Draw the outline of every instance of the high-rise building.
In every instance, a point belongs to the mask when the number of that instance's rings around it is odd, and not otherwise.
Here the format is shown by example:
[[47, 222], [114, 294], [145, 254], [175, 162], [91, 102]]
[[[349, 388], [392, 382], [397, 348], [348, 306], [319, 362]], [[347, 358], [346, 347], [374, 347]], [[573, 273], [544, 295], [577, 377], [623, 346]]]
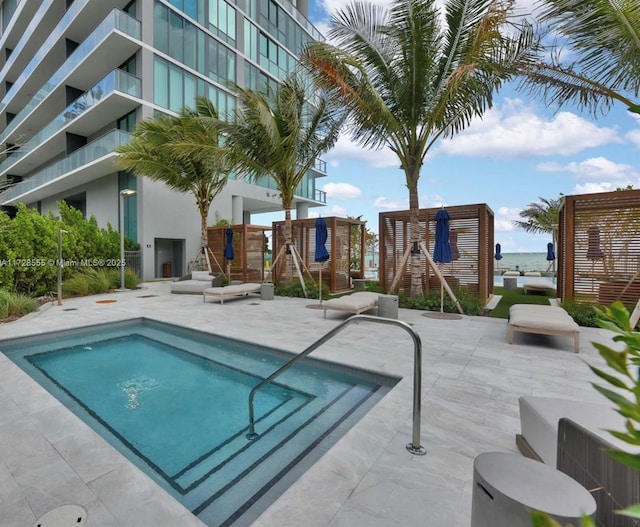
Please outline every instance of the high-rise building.
[[[200, 250], [200, 222], [193, 195], [173, 192], [161, 183], [115, 170], [113, 148], [128, 141], [137, 122], [161, 112], [178, 112], [184, 105], [192, 106], [196, 95], [211, 98], [221, 116], [230, 114], [234, 107], [232, 83], [258, 90], [275, 83], [295, 67], [299, 50], [306, 41], [322, 37], [307, 19], [307, 0], [3, 0], [0, 9], [0, 131], [0, 206], [9, 213], [19, 201], [44, 213], [57, 211], [57, 202], [63, 199], [89, 216], [94, 215], [100, 225], [119, 229], [119, 205], [124, 203], [124, 233], [140, 245], [141, 277], [160, 277], [168, 262], [175, 277], [186, 273], [188, 263]], [[236, 223], [250, 223], [252, 214], [281, 210], [280, 197], [273, 182], [265, 179], [256, 185], [232, 178], [213, 204], [210, 224], [221, 218]], [[298, 189], [295, 204], [298, 217], [307, 217], [308, 207], [324, 205], [326, 196], [316, 188], [316, 178], [326, 174], [320, 161]], [[120, 199], [123, 189], [136, 190], [136, 194]]]

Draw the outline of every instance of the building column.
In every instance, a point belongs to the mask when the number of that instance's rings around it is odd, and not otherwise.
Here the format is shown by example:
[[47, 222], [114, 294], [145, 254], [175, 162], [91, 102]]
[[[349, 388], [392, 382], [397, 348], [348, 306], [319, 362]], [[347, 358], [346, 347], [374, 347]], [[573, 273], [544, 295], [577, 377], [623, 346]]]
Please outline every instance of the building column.
[[309, 213], [309, 207], [308, 203], [304, 202], [298, 202], [296, 205], [296, 219], [303, 219], [308, 217]]
[[231, 223], [234, 225], [242, 224], [244, 219], [243, 210], [243, 197], [239, 196], [232, 196], [232, 216]]

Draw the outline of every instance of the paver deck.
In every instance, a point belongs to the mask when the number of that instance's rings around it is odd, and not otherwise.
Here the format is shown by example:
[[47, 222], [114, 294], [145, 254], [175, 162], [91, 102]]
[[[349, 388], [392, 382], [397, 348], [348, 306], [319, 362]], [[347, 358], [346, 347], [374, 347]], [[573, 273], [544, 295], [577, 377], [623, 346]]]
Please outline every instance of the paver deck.
[[[485, 451], [517, 452], [514, 437], [519, 430], [518, 397], [525, 394], [601, 400], [589, 383], [595, 380], [586, 363], [603, 365], [591, 341], [611, 342], [608, 331], [584, 327], [580, 354], [574, 354], [567, 338], [524, 334], [516, 345], [507, 344], [507, 320], [465, 316], [459, 320], [441, 320], [423, 317], [420, 311], [399, 309], [399, 319], [413, 326], [423, 342], [422, 426], [421, 443], [427, 450], [427, 456], [412, 456], [404, 447], [411, 440], [412, 410], [413, 344], [407, 332], [392, 326], [362, 323], [350, 327], [313, 353], [317, 357], [403, 377], [395, 388], [253, 523], [254, 527], [290, 527], [394, 526], [465, 527], [470, 521], [474, 456]], [[195, 526], [203, 524], [0, 353], [0, 513], [3, 527], [27, 527], [47, 511], [67, 503], [81, 504], [89, 511], [87, 526]], [[301, 351], [349, 316], [332, 311], [324, 321], [321, 310], [306, 308], [319, 301], [277, 297], [271, 301], [249, 299], [203, 304], [200, 295], [170, 295], [168, 282], [150, 282], [140, 290], [63, 301], [63, 306], [48, 306], [17, 321], [0, 325], [0, 339], [22, 336], [142, 316], [296, 352]], [[116, 299], [114, 303], [96, 303], [100, 299]]]

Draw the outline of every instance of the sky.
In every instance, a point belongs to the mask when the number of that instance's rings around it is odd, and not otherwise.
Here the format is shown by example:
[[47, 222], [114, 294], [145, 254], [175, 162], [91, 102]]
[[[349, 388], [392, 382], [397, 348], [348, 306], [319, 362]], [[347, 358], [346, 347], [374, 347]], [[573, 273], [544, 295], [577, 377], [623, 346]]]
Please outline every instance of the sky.
[[[474, 119], [468, 128], [451, 139], [440, 139], [426, 157], [418, 184], [421, 208], [486, 203], [495, 214], [495, 242], [502, 244], [502, 252], [545, 252], [550, 234], [529, 234], [513, 225], [521, 210], [542, 198], [556, 199], [560, 196], [609, 191], [629, 185], [640, 189], [640, 116], [634, 116], [619, 102], [606, 115], [595, 118], [574, 108], [547, 107], [539, 100], [517, 91], [515, 85], [506, 85], [495, 98], [494, 106], [481, 117]], [[310, 209], [309, 217], [360, 216], [367, 221], [367, 228], [377, 233], [380, 212], [408, 209], [408, 191], [396, 157], [389, 149], [374, 151], [362, 149], [351, 138], [343, 136], [332, 150], [322, 157], [327, 163], [327, 177], [316, 180], [317, 187], [327, 193], [327, 206]], [[346, 0], [309, 0], [309, 19], [325, 35], [331, 14], [346, 4]], [[532, 0], [519, 0], [521, 8], [531, 10]], [[391, 0], [372, 0], [383, 5], [389, 5]], [[285, 215], [281, 214], [268, 222], [282, 220]], [[264, 222], [261, 215], [254, 218], [255, 223]]]

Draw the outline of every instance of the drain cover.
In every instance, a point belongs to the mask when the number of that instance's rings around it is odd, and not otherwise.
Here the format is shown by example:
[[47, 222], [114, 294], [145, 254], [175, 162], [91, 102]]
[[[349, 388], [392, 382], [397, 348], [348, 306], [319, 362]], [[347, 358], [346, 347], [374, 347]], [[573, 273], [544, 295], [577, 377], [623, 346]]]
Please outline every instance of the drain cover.
[[87, 511], [82, 507], [78, 505], [64, 505], [48, 512], [35, 522], [33, 527], [64, 527], [81, 526], [85, 525], [87, 518]]

